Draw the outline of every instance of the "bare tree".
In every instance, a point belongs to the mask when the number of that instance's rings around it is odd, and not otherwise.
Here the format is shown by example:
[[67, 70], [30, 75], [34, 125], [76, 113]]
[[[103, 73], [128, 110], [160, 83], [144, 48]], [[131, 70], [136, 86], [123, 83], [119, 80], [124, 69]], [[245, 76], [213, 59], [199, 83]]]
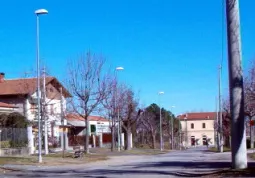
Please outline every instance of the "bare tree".
[[116, 91], [116, 78], [112, 78], [114, 79], [109, 80], [107, 87], [108, 87], [107, 92], [108, 90], [108, 96], [103, 99], [102, 104], [104, 109], [104, 113], [105, 117], [109, 119], [110, 124], [109, 125], [111, 132], [112, 139], [111, 144], [111, 151], [114, 151], [115, 147], [115, 135], [116, 121], [115, 121], [117, 114], [116, 103], [116, 99], [115, 95]]
[[68, 72], [68, 77], [67, 81], [69, 90], [73, 96], [71, 104], [73, 111], [85, 120], [86, 130], [86, 136], [84, 148], [86, 151], [86, 153], [89, 153], [89, 136], [90, 132], [89, 123], [88, 117], [94, 112], [98, 112], [102, 102], [106, 98], [107, 94], [107, 79], [108, 79], [107, 75], [104, 75], [103, 70], [104, 61], [102, 57], [96, 55], [92, 55], [89, 51], [85, 56], [83, 55], [77, 60], [72, 60], [69, 65]]
[[140, 116], [142, 112], [142, 110], [138, 108], [138, 100], [139, 99], [135, 98], [135, 95], [131, 88], [130, 88], [123, 86], [119, 88], [120, 93], [119, 95], [118, 102], [120, 103], [119, 107], [120, 105], [122, 112], [121, 116], [123, 124], [122, 126], [124, 129], [126, 133], [127, 138], [126, 143], [126, 150], [130, 150], [131, 149], [132, 141], [131, 143], [132, 132], [132, 128], [136, 123]]
[[249, 131], [247, 130], [249, 132], [250, 138], [250, 147], [253, 148], [254, 148], [254, 133], [252, 125], [250, 123], [253, 118], [254, 118], [255, 114], [255, 62], [253, 62], [249, 70], [248, 75], [245, 79], [244, 82], [244, 97], [245, 103], [245, 114], [248, 118], [247, 126], [249, 126]]

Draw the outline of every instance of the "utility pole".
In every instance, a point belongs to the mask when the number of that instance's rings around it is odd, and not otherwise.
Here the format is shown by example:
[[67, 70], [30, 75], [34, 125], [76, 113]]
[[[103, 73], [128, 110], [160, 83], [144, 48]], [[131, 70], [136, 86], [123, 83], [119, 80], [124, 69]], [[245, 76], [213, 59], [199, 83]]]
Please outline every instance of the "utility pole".
[[219, 89], [219, 97], [218, 95], [219, 99], [219, 115], [218, 120], [219, 118], [218, 123], [218, 151], [222, 153], [223, 151], [223, 133], [222, 118], [222, 104], [221, 100], [222, 102], [221, 95], [221, 79], [222, 67], [220, 64], [219, 69], [219, 76], [218, 74], [219, 80], [218, 79], [219, 85], [218, 84]]
[[182, 146], [182, 140], [181, 133], [182, 135], [181, 126], [181, 121], [179, 117], [178, 127], [179, 139], [179, 149], [181, 150], [182, 149], [181, 144]]
[[49, 153], [48, 146], [48, 125], [47, 118], [48, 120], [47, 116], [46, 95], [46, 69], [44, 66], [43, 73], [43, 94], [42, 99], [43, 97], [42, 112], [42, 118], [44, 122], [44, 142], [45, 154], [47, 155]]
[[[174, 119], [174, 114], [171, 114], [171, 148], [173, 151], [174, 147], [174, 143], [173, 145], [174, 137], [174, 124], [173, 117]], [[174, 110], [172, 109], [176, 107], [175, 106], [171, 106], [172, 110]]]
[[163, 140], [162, 125], [162, 118], [161, 114], [162, 116], [161, 111], [161, 104], [160, 95], [163, 95], [165, 93], [161, 91], [162, 92], [157, 93], [159, 94], [159, 100], [160, 114], [160, 151], [163, 151], [164, 147], [163, 149], [164, 146], [163, 145]]
[[62, 133], [62, 145], [63, 143], [62, 150], [62, 156], [64, 159], [65, 153], [65, 148], [66, 150], [65, 143], [65, 134], [64, 119], [64, 115], [63, 100], [63, 93], [62, 89], [63, 90], [61, 86], [60, 89], [60, 97], [61, 97], [60, 101], [61, 113], [60, 112], [61, 117]]
[[174, 138], [174, 134], [173, 136], [174, 132], [174, 127], [173, 118], [173, 114], [171, 117], [171, 148], [173, 151], [174, 147], [174, 143], [173, 145]]
[[161, 109], [161, 104], [160, 106], [160, 151], [163, 151], [163, 144], [162, 131], [162, 122]]
[[122, 150], [120, 148], [121, 144], [120, 146], [120, 127], [119, 112], [119, 104], [118, 91], [117, 80], [116, 82], [116, 92], [115, 96], [116, 100], [115, 98], [115, 102], [117, 109], [116, 107], [117, 111], [117, 125], [118, 123], [117, 128], [117, 141], [118, 139], [117, 147], [118, 151]]
[[242, 58], [241, 57], [241, 51], [240, 28], [239, 5], [239, 0], [226, 0], [226, 5], [227, 27], [228, 52], [229, 76], [230, 99], [231, 121], [231, 144], [232, 164], [232, 168], [237, 169], [243, 169], [247, 168], [247, 158], [246, 137], [245, 127], [244, 106], [244, 102], [243, 79], [243, 75], [241, 63]]
[[215, 146], [219, 152], [220, 148], [218, 147], [220, 147], [219, 140], [219, 119], [218, 115], [219, 117], [218, 108], [218, 97], [216, 97], [216, 119], [215, 128], [216, 126], [215, 131]]

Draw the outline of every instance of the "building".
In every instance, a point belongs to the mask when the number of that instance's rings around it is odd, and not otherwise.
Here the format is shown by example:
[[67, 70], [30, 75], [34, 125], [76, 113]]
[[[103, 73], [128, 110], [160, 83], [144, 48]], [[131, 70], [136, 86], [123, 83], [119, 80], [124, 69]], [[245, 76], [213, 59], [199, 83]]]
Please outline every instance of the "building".
[[[92, 143], [90, 140], [89, 143], [90, 147], [94, 147], [98, 146], [100, 147], [105, 144], [107, 144], [112, 141], [111, 140], [111, 128], [110, 130], [111, 125], [109, 120], [99, 116], [90, 116], [88, 117], [89, 123], [89, 127], [88, 125], [89, 131], [89, 138], [92, 138]], [[83, 145], [85, 144], [84, 139], [85, 141], [86, 133], [86, 123], [84, 118], [77, 114], [73, 113], [70, 113], [65, 116], [67, 121], [68, 134], [68, 140], [66, 140], [66, 148], [71, 150], [72, 146]]]
[[[103, 133], [111, 133], [110, 126], [110, 121], [102, 117], [98, 116], [90, 116], [88, 117], [89, 121], [89, 130], [90, 136], [92, 133], [96, 135]], [[68, 114], [66, 115], [67, 125], [70, 126], [70, 132], [71, 132], [75, 135], [86, 135], [86, 128], [85, 119], [82, 117], [76, 114]]]
[[[6, 79], [4, 73], [0, 73], [0, 102], [4, 103], [6, 104], [1, 104], [6, 108], [12, 109], [11, 105], [18, 112], [25, 116], [29, 121], [34, 121], [32, 125], [27, 128], [28, 144], [29, 149], [30, 147], [30, 153], [34, 153], [35, 144], [35, 140], [37, 136], [37, 115], [38, 111], [37, 102], [37, 78]], [[45, 77], [45, 92], [43, 92], [43, 81], [41, 78], [41, 99], [45, 95], [45, 100], [41, 102], [45, 117], [46, 128], [45, 126], [42, 130], [46, 130], [48, 137], [55, 137], [59, 140], [60, 135], [59, 126], [62, 125], [61, 120], [61, 109], [65, 112], [66, 104], [66, 98], [71, 97], [70, 93], [66, 90], [64, 86], [54, 77]]]
[[217, 113], [215, 112], [198, 112], [196, 113], [187, 113], [177, 116], [181, 123], [182, 135], [182, 142], [183, 146], [187, 147], [196, 146], [200, 146], [207, 145], [207, 142], [210, 146], [215, 144], [215, 131], [214, 127], [215, 121], [217, 117]]
[[0, 102], [0, 114], [3, 113], [9, 113], [16, 112], [17, 108], [17, 107], [11, 104], [7, 104], [7, 103]]

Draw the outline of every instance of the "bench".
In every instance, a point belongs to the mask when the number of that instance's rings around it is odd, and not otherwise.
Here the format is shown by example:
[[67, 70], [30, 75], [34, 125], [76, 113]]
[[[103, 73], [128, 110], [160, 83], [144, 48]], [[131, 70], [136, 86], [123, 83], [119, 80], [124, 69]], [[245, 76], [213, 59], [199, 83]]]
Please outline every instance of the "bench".
[[74, 151], [73, 158], [83, 158], [84, 154], [80, 147], [81, 146], [74, 146], [73, 149]]

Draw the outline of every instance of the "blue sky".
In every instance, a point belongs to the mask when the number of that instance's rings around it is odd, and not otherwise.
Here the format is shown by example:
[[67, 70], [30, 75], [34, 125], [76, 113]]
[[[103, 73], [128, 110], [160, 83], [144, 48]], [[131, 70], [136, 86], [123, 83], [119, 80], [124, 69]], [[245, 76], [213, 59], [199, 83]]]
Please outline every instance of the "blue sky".
[[[226, 50], [226, 27], [222, 25], [223, 14], [222, 1], [218, 0], [211, 1], [197, 0], [192, 1], [188, 0], [179, 1], [173, 0], [121, 0], [109, 1], [100, 0], [86, 1], [82, 0], [64, 1], [40, 0], [34, 1], [6, 0], [1, 2], [0, 55], [1, 66], [0, 71], [6, 72], [6, 78], [17, 78], [23, 76], [25, 72], [35, 69], [35, 18], [34, 11], [39, 8], [46, 8], [50, 13], [46, 16], [41, 17], [40, 29], [41, 41], [40, 46], [42, 62], [49, 68], [51, 74], [64, 81], [68, 59], [76, 59], [80, 54], [89, 50], [95, 53], [103, 54], [107, 60], [107, 66], [122, 66], [126, 69], [119, 74], [120, 80], [132, 86], [135, 91], [139, 93], [141, 104], [146, 105], [153, 103], [158, 103], [158, 91], [166, 92], [161, 98], [162, 105], [168, 110], [173, 104], [177, 107], [172, 111], [177, 114], [188, 111], [215, 111], [215, 98], [217, 94], [217, 68], [221, 61], [222, 45], [222, 34], [224, 38], [223, 81], [223, 93], [227, 94], [228, 80]], [[255, 57], [255, 47], [252, 43], [255, 38], [254, 9], [255, 1], [241, 1], [241, 26], [243, 47], [243, 61], [244, 69], [247, 70], [250, 61]]]

